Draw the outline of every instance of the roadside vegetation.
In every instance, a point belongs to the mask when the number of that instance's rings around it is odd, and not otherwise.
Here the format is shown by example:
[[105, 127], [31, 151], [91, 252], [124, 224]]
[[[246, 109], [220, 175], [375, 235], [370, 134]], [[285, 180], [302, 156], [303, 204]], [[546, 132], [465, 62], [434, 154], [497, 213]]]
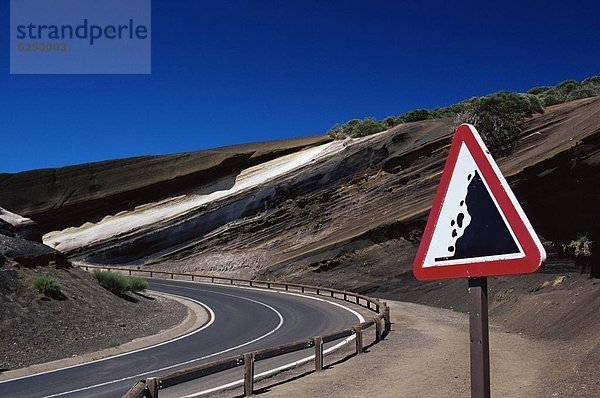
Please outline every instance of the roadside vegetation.
[[568, 244], [563, 244], [562, 249], [563, 253], [572, 257], [575, 261], [575, 265], [581, 268], [581, 273], [584, 273], [588, 267], [591, 255], [591, 251], [590, 246], [592, 243], [588, 237], [588, 236], [584, 234], [580, 234], [577, 238], [573, 240]]
[[345, 123], [335, 125], [327, 132], [333, 139], [357, 138], [377, 133], [405, 123], [444, 118], [452, 118], [458, 123], [470, 123], [476, 126], [480, 132], [489, 149], [497, 155], [504, 155], [510, 148], [514, 138], [521, 133], [521, 123], [525, 117], [529, 117], [536, 113], [543, 113], [545, 107], [570, 101], [600, 95], [600, 74], [579, 82], [572, 80], [567, 80], [553, 87], [547, 86], [534, 88], [525, 93], [500, 92], [481, 97], [474, 97], [454, 105], [432, 109], [416, 109], [397, 116], [389, 116], [381, 120], [377, 120], [371, 117], [363, 119], [353, 119]]
[[143, 278], [126, 276], [115, 272], [111, 272], [95, 270], [94, 275], [101, 286], [115, 294], [123, 294], [129, 291], [136, 292], [144, 291], [148, 287], [147, 283]]
[[545, 86], [532, 88], [527, 94], [536, 95], [542, 101], [544, 106], [548, 106], [563, 103], [574, 100], [600, 95], [600, 75], [596, 75], [579, 82], [575, 80], [567, 80], [554, 87]]
[[57, 282], [55, 278], [48, 276], [42, 276], [37, 278], [34, 284], [37, 291], [47, 296], [56, 296], [61, 295], [61, 285]]

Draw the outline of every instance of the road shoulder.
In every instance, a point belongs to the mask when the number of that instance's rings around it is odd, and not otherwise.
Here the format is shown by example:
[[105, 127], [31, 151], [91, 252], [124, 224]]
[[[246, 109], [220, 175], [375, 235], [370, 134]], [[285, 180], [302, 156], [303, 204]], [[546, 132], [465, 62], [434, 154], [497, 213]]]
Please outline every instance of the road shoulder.
[[56, 370], [62, 368], [71, 367], [98, 360], [135, 351], [166, 342], [191, 332], [205, 325], [209, 320], [209, 315], [204, 307], [192, 301], [173, 295], [151, 291], [146, 295], [157, 297], [159, 296], [171, 300], [173, 300], [187, 307], [188, 312], [187, 315], [181, 323], [175, 326], [160, 332], [154, 335], [135, 339], [127, 343], [122, 344], [117, 347], [111, 348], [35, 365], [23, 368], [5, 372], [0, 374], [0, 381], [8, 380]]
[[[387, 301], [391, 308], [393, 324], [392, 331], [384, 341], [368, 348], [367, 353], [357, 357], [347, 351], [344, 358], [326, 357], [326, 371], [316, 373], [311, 369], [311, 364], [257, 383], [256, 390], [258, 394], [270, 397], [361, 397], [368, 396], [393, 397], [468, 397], [470, 393], [468, 325], [468, 315], [461, 313], [417, 304]], [[556, 367], [564, 368], [557, 359], [564, 361], [577, 361], [580, 356], [562, 342], [535, 339], [513, 333], [509, 333], [500, 326], [490, 326], [491, 373], [491, 388], [494, 396], [505, 397], [554, 396], [592, 397], [594, 392], [590, 385], [577, 382], [578, 391], [564, 391], [561, 380], [548, 380], [547, 375]], [[231, 392], [224, 392], [217, 396], [232, 396]]]

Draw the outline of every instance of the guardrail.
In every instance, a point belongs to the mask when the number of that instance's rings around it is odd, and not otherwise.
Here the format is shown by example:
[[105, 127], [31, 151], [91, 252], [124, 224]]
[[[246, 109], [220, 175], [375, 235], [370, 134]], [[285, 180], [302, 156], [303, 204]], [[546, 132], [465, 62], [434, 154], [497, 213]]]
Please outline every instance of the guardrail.
[[390, 310], [385, 302], [352, 292], [328, 288], [307, 285], [282, 282], [241, 279], [187, 273], [153, 270], [135, 269], [122, 267], [79, 265], [86, 270], [95, 269], [110, 271], [126, 272], [130, 275], [137, 274], [144, 274], [152, 277], [156, 275], [166, 276], [173, 280], [175, 276], [189, 278], [193, 281], [281, 290], [315, 294], [354, 303], [378, 314], [372, 318], [350, 328], [337, 331], [327, 335], [313, 337], [270, 348], [234, 356], [181, 370], [160, 376], [148, 378], [138, 381], [122, 398], [157, 398], [159, 390], [163, 389], [195, 379], [243, 366], [244, 380], [244, 396], [251, 396], [254, 391], [254, 365], [256, 361], [264, 360], [310, 348], [314, 348], [315, 371], [323, 371], [324, 344], [351, 336], [355, 336], [355, 348], [356, 354], [363, 354], [364, 330], [375, 326], [374, 344], [380, 342], [391, 330]]

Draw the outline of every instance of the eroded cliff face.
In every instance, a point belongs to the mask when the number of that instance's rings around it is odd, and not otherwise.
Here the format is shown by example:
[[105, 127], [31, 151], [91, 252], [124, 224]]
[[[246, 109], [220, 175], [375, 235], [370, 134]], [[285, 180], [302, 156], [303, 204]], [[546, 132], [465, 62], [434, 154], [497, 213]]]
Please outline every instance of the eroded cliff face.
[[316, 136], [290, 140], [240, 145], [203, 151], [160, 156], [149, 156], [85, 164], [55, 169], [34, 170], [15, 174], [0, 174], [0, 206], [35, 220], [44, 232], [81, 225], [87, 222], [97, 222], [107, 215], [131, 210], [137, 206], [194, 191], [213, 190], [216, 184], [228, 184], [228, 178], [247, 168], [301, 149], [327, 142], [330, 138], [323, 136]]
[[[0, 205], [19, 203], [22, 213], [39, 222], [47, 232], [44, 242], [77, 258], [100, 263], [131, 263], [251, 277], [283, 278], [343, 285], [364, 291], [387, 291], [411, 278], [412, 261], [440, 176], [455, 126], [451, 120], [433, 120], [402, 125], [382, 133], [360, 139], [332, 142], [323, 137], [291, 142], [258, 144], [251, 149], [205, 151], [201, 153], [124, 160], [52, 171], [55, 175], [70, 176], [53, 180], [42, 171], [17, 174], [1, 180]], [[551, 253], [557, 253], [548, 242], [567, 242], [583, 232], [593, 239], [600, 235], [600, 186], [599, 182], [600, 98], [591, 98], [555, 106], [528, 120], [510, 155], [496, 160]], [[25, 197], [37, 197], [32, 192], [51, 193], [50, 198], [28, 202]], [[98, 191], [91, 189], [91, 180], [103, 180]]]
[[[269, 186], [274, 188], [267, 210], [262, 209], [247, 217], [233, 221], [156, 260], [156, 265], [214, 272], [228, 272], [243, 276], [293, 278], [315, 282], [343, 282], [359, 289], [391, 289], [401, 281], [394, 278], [412, 278], [410, 270], [416, 249], [439, 179], [450, 143], [453, 129], [451, 121], [440, 120], [403, 125], [379, 135], [345, 143], [344, 149], [291, 174]], [[600, 100], [590, 99], [548, 108], [546, 113], [529, 120], [511, 155], [497, 160], [538, 232], [542, 235], [552, 256], [559, 255], [550, 243], [569, 241], [581, 233], [598, 237], [600, 223], [598, 181], [598, 158], [600, 130]]]

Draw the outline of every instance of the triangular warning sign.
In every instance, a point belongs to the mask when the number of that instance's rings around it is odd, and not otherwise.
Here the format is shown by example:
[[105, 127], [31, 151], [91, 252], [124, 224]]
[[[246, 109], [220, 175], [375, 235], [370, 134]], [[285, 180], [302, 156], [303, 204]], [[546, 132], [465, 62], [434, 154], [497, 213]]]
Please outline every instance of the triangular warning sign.
[[545, 251], [518, 202], [475, 128], [468, 124], [463, 124], [456, 131], [423, 236], [413, 266], [413, 271], [417, 279], [424, 280], [530, 273], [537, 270], [546, 257]]

